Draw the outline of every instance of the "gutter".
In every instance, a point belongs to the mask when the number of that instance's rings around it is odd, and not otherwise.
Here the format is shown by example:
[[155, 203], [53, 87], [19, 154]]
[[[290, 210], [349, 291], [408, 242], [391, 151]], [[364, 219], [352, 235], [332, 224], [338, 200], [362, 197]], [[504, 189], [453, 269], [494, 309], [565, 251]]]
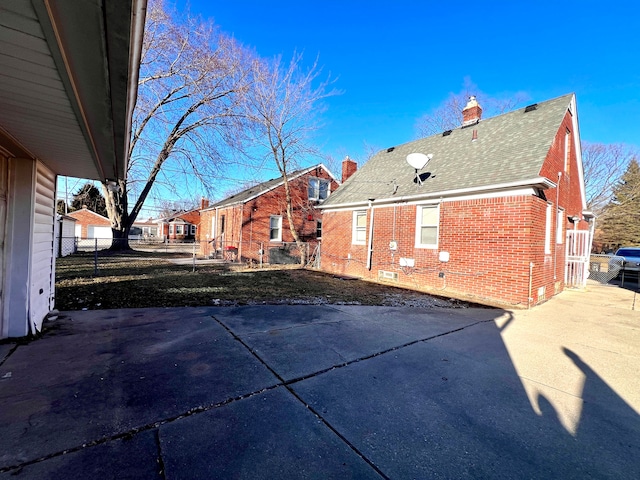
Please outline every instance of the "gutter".
[[325, 204], [316, 206], [320, 209], [330, 209], [367, 206], [373, 203], [379, 204], [407, 202], [412, 201], [432, 199], [440, 199], [464, 194], [485, 193], [521, 187], [540, 187], [544, 189], [554, 188], [557, 184], [544, 177], [536, 177], [536, 178], [514, 182], [490, 185], [482, 187], [473, 187], [412, 195], [408, 195], [397, 197], [390, 197], [377, 200], [342, 203], [327, 205]]

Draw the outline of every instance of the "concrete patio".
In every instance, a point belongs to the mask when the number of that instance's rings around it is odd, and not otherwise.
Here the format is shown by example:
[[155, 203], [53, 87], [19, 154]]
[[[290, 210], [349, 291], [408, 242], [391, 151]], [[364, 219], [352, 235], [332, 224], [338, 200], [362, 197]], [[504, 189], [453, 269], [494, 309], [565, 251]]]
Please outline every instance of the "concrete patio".
[[428, 309], [326, 305], [144, 309], [64, 312], [39, 340], [0, 344], [0, 478], [74, 479], [99, 478], [165, 478], [169, 479], [266, 478], [640, 478], [640, 313], [636, 312], [634, 291], [591, 283], [586, 292], [568, 291], [532, 310], [511, 312], [497, 309]]

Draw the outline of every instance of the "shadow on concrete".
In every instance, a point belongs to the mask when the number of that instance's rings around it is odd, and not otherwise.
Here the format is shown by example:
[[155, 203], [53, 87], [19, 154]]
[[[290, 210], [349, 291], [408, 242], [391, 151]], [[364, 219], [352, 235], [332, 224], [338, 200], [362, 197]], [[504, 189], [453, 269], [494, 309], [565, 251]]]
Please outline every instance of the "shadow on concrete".
[[[495, 309], [430, 309], [347, 306], [269, 306], [261, 307], [145, 309], [69, 312], [45, 338], [14, 348], [0, 366], [0, 478], [89, 478], [99, 475], [110, 478], [640, 478], [640, 424], [638, 414], [568, 347], [563, 351], [584, 376], [582, 404], [573, 433], [564, 428], [552, 399], [539, 393], [535, 412], [500, 333], [515, 319], [512, 313]], [[534, 359], [547, 369], [559, 368], [532, 353]]]

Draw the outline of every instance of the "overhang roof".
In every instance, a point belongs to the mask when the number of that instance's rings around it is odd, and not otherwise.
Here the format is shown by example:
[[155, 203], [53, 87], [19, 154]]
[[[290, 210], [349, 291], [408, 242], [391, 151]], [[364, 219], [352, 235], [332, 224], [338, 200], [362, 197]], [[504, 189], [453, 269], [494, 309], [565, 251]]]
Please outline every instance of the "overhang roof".
[[[335, 208], [365, 204], [372, 198], [377, 202], [404, 199], [417, 199], [450, 194], [466, 194], [526, 187], [548, 188], [554, 186], [553, 182], [541, 176], [541, 169], [566, 112], [576, 100], [572, 93], [549, 101], [538, 103], [535, 108], [523, 108], [491, 118], [481, 120], [476, 124], [455, 129], [445, 134], [441, 133], [379, 152], [345, 182], [320, 208]], [[432, 159], [420, 173], [423, 185], [415, 181], [416, 177], [415, 170], [408, 165], [406, 158], [409, 153], [433, 154]]]
[[27, 156], [40, 159], [57, 174], [93, 179], [124, 178], [126, 170], [131, 119], [137, 91], [137, 78], [145, 16], [146, 0], [126, 0], [115, 2], [100, 0], [32, 0], [0, 3], [0, 131], [0, 146], [15, 156]]

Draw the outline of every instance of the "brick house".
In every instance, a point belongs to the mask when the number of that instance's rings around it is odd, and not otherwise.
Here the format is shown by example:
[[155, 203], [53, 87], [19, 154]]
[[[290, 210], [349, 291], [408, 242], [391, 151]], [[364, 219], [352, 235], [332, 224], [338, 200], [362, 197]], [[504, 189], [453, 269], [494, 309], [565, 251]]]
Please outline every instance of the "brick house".
[[[286, 214], [285, 192], [283, 179], [279, 177], [259, 184], [244, 190], [200, 211], [201, 219], [201, 253], [206, 256], [221, 255], [228, 249], [238, 258], [248, 260], [269, 262], [269, 257], [276, 255], [287, 248], [287, 244], [294, 241]], [[313, 166], [289, 174], [289, 183], [292, 197], [295, 228], [303, 242], [315, 243], [321, 235], [322, 228], [321, 213], [316, 207], [321, 204], [338, 188], [339, 183], [330, 171], [322, 164]], [[287, 252], [282, 252], [284, 258]]]
[[200, 242], [200, 236], [201, 210], [208, 207], [209, 201], [203, 198], [199, 208], [194, 209], [187, 211], [178, 212], [174, 215], [156, 220], [155, 222], [158, 226], [157, 232], [162, 240], [166, 240], [170, 242], [175, 241], [196, 242]]
[[75, 237], [82, 239], [96, 238], [101, 239], [112, 239], [111, 221], [108, 218], [90, 210], [84, 205], [82, 209], [69, 213], [68, 216], [76, 220], [75, 227]]
[[416, 289], [492, 304], [529, 307], [563, 290], [566, 284], [586, 282], [585, 238], [590, 243], [589, 225], [592, 215], [585, 211], [586, 206], [575, 95], [570, 94], [488, 119], [481, 120], [482, 110], [473, 97], [465, 108], [461, 127], [382, 151], [375, 155], [320, 207], [323, 211], [321, 269], [328, 272], [393, 282]]

